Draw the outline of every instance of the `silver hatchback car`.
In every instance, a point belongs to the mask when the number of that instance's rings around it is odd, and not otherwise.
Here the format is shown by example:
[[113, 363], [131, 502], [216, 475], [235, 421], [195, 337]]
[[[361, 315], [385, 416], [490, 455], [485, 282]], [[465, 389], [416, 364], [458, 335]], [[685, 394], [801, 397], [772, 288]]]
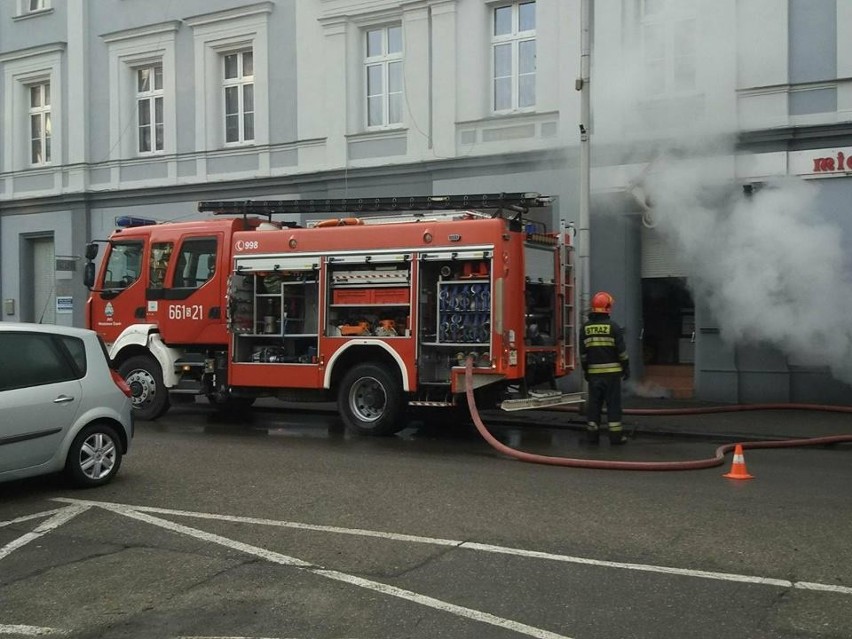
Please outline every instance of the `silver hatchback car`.
[[0, 481], [64, 471], [73, 484], [84, 488], [108, 483], [116, 474], [133, 435], [130, 389], [118, 373], [111, 369], [106, 351], [98, 335], [89, 330], [50, 325], [0, 322]]

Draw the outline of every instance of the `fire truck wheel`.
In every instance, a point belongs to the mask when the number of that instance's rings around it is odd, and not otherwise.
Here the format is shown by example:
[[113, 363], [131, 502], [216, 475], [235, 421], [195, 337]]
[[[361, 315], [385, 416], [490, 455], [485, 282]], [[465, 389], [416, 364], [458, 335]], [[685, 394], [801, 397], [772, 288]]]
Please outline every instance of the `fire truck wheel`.
[[379, 364], [365, 363], [354, 367], [345, 374], [338, 390], [338, 405], [341, 416], [347, 427], [362, 434], [375, 435], [392, 435], [406, 426], [402, 416], [404, 407], [402, 387], [398, 377], [390, 372], [386, 367]]
[[130, 387], [132, 395], [131, 399], [136, 418], [142, 420], [153, 420], [165, 413], [169, 407], [169, 397], [164, 385], [161, 368], [158, 362], [151, 357], [144, 355], [139, 355], [130, 358], [119, 366], [119, 372]]

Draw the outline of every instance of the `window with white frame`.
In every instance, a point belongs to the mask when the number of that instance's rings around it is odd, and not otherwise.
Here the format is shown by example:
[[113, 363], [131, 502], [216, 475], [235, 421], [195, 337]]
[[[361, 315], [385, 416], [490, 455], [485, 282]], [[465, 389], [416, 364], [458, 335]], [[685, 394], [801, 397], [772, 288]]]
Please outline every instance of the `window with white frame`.
[[46, 10], [50, 8], [49, 0], [21, 0], [21, 13], [32, 13]]
[[[266, 153], [262, 147], [270, 142], [269, 102], [270, 80], [270, 62], [268, 55], [270, 49], [269, 18], [277, 3], [266, 0], [225, 9], [186, 18], [180, 22], [191, 29], [197, 70], [194, 80], [196, 109], [194, 147], [198, 152], [250, 144], [258, 147], [258, 153]], [[166, 149], [168, 153], [170, 141], [167, 134]]]
[[381, 127], [401, 124], [403, 120], [403, 50], [402, 29], [399, 24], [375, 29], [366, 30], [365, 43], [366, 119], [368, 127]]
[[[101, 35], [107, 46], [108, 56], [109, 128], [109, 160], [118, 160], [164, 154], [176, 153], [177, 129], [176, 100], [177, 84], [175, 46], [177, 29], [181, 26], [177, 20], [155, 24], [148, 27], [126, 29]], [[217, 99], [220, 74], [216, 74]]]
[[243, 51], [223, 55], [224, 71], [224, 112], [225, 140], [226, 144], [242, 143], [254, 141], [254, 80], [253, 57], [252, 51]]
[[36, 84], [29, 85], [29, 119], [30, 141], [30, 165], [44, 165], [50, 163], [51, 159], [51, 98], [49, 81]]
[[532, 1], [500, 5], [493, 8], [492, 51], [493, 111], [498, 112], [534, 108], [536, 100], [536, 3]]
[[164, 148], [164, 115], [163, 92], [163, 68], [160, 63], [135, 69], [136, 81], [137, 129], [138, 133], [137, 149], [140, 154], [162, 152]]
[[695, 91], [697, 77], [695, 0], [642, 0], [642, 27], [643, 59], [645, 80], [644, 85], [647, 94], [651, 96], [663, 96]]

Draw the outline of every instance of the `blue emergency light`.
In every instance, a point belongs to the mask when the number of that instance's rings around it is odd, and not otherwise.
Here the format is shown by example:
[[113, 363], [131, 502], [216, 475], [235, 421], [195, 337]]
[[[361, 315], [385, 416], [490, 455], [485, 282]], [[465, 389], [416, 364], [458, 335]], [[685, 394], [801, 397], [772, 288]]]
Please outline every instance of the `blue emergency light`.
[[142, 226], [153, 225], [158, 223], [156, 220], [145, 218], [130, 216], [119, 216], [115, 218], [115, 225], [119, 228], [129, 228]]

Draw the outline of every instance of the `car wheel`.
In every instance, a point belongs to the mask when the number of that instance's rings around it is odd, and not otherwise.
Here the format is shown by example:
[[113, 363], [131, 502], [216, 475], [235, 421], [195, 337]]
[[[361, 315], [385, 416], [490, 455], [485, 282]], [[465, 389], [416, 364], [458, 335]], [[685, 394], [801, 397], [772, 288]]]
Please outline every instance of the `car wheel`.
[[81, 430], [75, 438], [69, 450], [65, 470], [72, 482], [79, 487], [93, 487], [102, 485], [112, 480], [120, 467], [122, 459], [121, 442], [114, 428], [106, 424], [95, 423], [87, 426]]
[[393, 434], [404, 428], [406, 424], [402, 417], [404, 406], [403, 392], [398, 376], [388, 371], [387, 367], [377, 364], [366, 363], [355, 366], [344, 375], [338, 390], [338, 405], [341, 416], [347, 427], [362, 434], [377, 435], [388, 435]]
[[136, 417], [141, 420], [153, 420], [165, 413], [169, 407], [169, 397], [164, 385], [162, 371], [159, 364], [154, 358], [144, 355], [138, 355], [128, 359], [119, 366], [119, 371], [131, 390], [131, 400]]

